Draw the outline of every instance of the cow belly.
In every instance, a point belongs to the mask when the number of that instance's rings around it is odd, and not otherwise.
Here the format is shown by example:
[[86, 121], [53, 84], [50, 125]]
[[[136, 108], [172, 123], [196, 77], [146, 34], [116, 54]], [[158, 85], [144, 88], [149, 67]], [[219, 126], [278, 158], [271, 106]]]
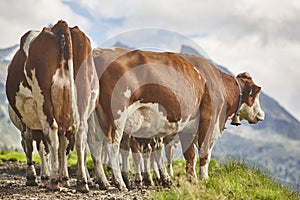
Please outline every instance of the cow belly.
[[30, 90], [22, 85], [22, 83], [21, 82], [19, 89], [19, 90], [16, 94], [16, 107], [21, 115], [22, 116], [22, 120], [30, 129], [35, 130], [42, 130], [42, 127], [39, 118], [37, 110], [37, 105], [33, 97], [31, 90]]
[[181, 130], [188, 125], [190, 115], [186, 121], [180, 120], [176, 122], [169, 122], [167, 118], [163, 113], [164, 112], [159, 111], [159, 105], [156, 103], [140, 103], [139, 101], [134, 103], [127, 108], [126, 107], [122, 113], [119, 109], [118, 115], [120, 115], [119, 119], [115, 120], [116, 125], [120, 128], [124, 127], [124, 132], [130, 134], [131, 134], [135, 137], [143, 138], [162, 137], [175, 133]]

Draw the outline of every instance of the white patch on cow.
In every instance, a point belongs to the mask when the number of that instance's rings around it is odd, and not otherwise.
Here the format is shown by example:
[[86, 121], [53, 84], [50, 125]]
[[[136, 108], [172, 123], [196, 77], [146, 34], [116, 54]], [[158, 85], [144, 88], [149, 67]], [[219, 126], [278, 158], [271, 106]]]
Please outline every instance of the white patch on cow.
[[190, 116], [183, 123], [182, 119], [177, 122], [169, 122], [162, 112], [159, 111], [159, 104], [155, 103], [140, 103], [140, 100], [131, 105], [127, 108], [124, 108], [124, 111], [117, 111], [120, 116], [116, 121], [115, 119], [115, 124], [121, 132], [121, 130], [136, 137], [151, 138], [155, 136], [157, 137], [161, 137], [175, 133], [180, 131], [187, 126], [189, 122]]
[[264, 120], [265, 115], [263, 111], [260, 106], [259, 97], [260, 94], [258, 94], [255, 99], [254, 103], [251, 107], [249, 106], [245, 103], [242, 104], [240, 108], [240, 115], [241, 119], [245, 119], [246, 120], [250, 123], [256, 123], [260, 120]]
[[[208, 173], [208, 169], [211, 158], [212, 151], [215, 143], [213, 143], [212, 147], [209, 149], [207, 161], [205, 165], [200, 167], [200, 174], [201, 178], [207, 179], [209, 177]], [[201, 159], [201, 156], [200, 157]]]
[[23, 51], [25, 52], [26, 57], [28, 57], [30, 44], [33, 39], [35, 39], [40, 32], [41, 31], [36, 31], [32, 30], [27, 37], [23, 47]]
[[[42, 92], [39, 86], [38, 81], [36, 77], [36, 73], [35, 69], [31, 69], [32, 79], [31, 79], [25, 74], [27, 81], [31, 87], [32, 89], [32, 100], [29, 102], [27, 103], [32, 107], [29, 109], [34, 109], [37, 114], [38, 119], [41, 124], [41, 126], [44, 129], [38, 128], [38, 130], [43, 130], [46, 128], [44, 127], [49, 127], [49, 125], [47, 121], [47, 118], [43, 111], [44, 99], [44, 95], [43, 97]], [[27, 120], [28, 119], [32, 118], [32, 116], [27, 116]], [[37, 128], [32, 128], [26, 123], [31, 129], [35, 129]], [[34, 113], [32, 112], [31, 113], [34, 117]], [[26, 120], [25, 118], [22, 120]], [[27, 91], [29, 91], [28, 88]]]
[[127, 87], [126, 91], [123, 93], [126, 98], [129, 99], [130, 99], [131, 95], [131, 90]]
[[[40, 121], [38, 107], [37, 103], [33, 94], [32, 91], [25, 87], [24, 87], [22, 83], [20, 83], [19, 87], [19, 91], [17, 92], [15, 97], [16, 103], [16, 107], [21, 115], [22, 116], [22, 120], [30, 129], [35, 130], [42, 130], [42, 127]], [[43, 103], [43, 99], [44, 98], [40, 99], [40, 103], [44, 104]]]

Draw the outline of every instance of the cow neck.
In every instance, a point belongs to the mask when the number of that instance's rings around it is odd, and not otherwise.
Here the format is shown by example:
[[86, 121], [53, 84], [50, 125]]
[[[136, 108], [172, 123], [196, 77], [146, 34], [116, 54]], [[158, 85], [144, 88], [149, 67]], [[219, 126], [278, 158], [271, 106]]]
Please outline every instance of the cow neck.
[[239, 93], [239, 97], [238, 106], [236, 111], [234, 115], [234, 116], [238, 117], [236, 116], [239, 116], [240, 108], [242, 103], [242, 99], [243, 95], [242, 90], [240, 83], [236, 77], [234, 77], [237, 87], [238, 85]]

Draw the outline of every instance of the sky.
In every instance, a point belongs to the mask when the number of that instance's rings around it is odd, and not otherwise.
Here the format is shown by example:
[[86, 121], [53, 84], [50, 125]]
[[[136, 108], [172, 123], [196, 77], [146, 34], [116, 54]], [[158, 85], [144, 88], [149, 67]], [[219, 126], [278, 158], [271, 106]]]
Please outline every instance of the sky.
[[[124, 43], [129, 46], [139, 45], [154, 48], [157, 43], [161, 43], [159, 48], [167, 50], [175, 50], [179, 47], [173, 46], [182, 40], [189, 40], [203, 49], [207, 55], [217, 63], [227, 67], [234, 75], [246, 71], [252, 75], [256, 83], [262, 87], [263, 91], [277, 101], [300, 121], [300, 52], [300, 0], [294, 0], [285, 1], [279, 0], [212, 0], [208, 1], [202, 0], [154, 0], [150, 1], [142, 0], [52, 0], [1, 0], [0, 5], [0, 48], [5, 48], [18, 44], [21, 36], [29, 30], [33, 29], [40, 30], [44, 27], [55, 23], [60, 19], [66, 20], [70, 26], [79, 26], [91, 40], [93, 47], [104, 47], [113, 38], [122, 38], [121, 36], [131, 36]], [[167, 30], [171, 34], [167, 38], [160, 30]], [[154, 37], [150, 38], [145, 35], [150, 33]], [[160, 37], [158, 41], [152, 38]]]

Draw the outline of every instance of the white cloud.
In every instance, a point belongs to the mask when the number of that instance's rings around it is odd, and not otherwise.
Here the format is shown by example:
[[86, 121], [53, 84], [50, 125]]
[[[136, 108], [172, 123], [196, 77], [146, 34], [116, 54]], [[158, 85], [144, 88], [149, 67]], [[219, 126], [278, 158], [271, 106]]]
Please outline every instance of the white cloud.
[[67, 21], [71, 27], [77, 25], [86, 30], [89, 26], [88, 20], [83, 17], [79, 16], [66, 5], [58, 0], [25, 0], [21, 1], [17, 0], [5, 0], [0, 2], [0, 20], [1, 32], [0, 47], [5, 47], [13, 45], [18, 43], [21, 36], [29, 30], [32, 29], [36, 29], [40, 30], [44, 27], [50, 24], [55, 24], [58, 20], [63, 19]]

